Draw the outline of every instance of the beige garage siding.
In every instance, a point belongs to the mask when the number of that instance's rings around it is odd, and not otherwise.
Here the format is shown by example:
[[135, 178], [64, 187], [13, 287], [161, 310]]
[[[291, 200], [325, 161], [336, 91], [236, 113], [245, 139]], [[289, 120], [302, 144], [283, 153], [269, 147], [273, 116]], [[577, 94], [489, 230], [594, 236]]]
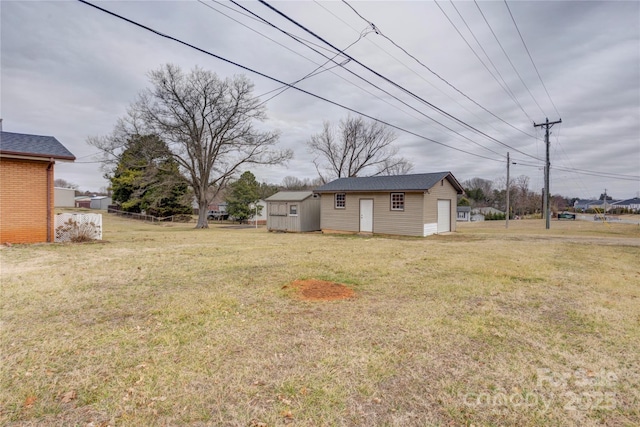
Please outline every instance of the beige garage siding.
[[[337, 230], [355, 232], [359, 232], [359, 196], [352, 194], [346, 194], [345, 209], [335, 209], [334, 202], [334, 193], [325, 193], [321, 195], [321, 229], [326, 230]], [[375, 222], [375, 213], [374, 220]]]
[[392, 211], [390, 204], [390, 193], [376, 193], [374, 200], [374, 233], [389, 234], [395, 234], [417, 236], [422, 236], [423, 228], [422, 220], [423, 216], [423, 202], [422, 204], [423, 193], [405, 193], [405, 207], [404, 211]]
[[451, 202], [450, 222], [452, 231], [456, 231], [456, 221], [457, 193], [454, 187], [450, 184], [448, 180], [444, 179], [430, 189], [428, 194], [425, 194], [424, 201], [424, 224], [437, 224], [437, 214], [438, 210], [437, 205], [437, 200], [450, 200]]
[[321, 229], [326, 230], [339, 230], [353, 232], [359, 232], [360, 222], [360, 214], [359, 207], [360, 199], [370, 199], [374, 200], [373, 213], [373, 232], [383, 234], [396, 234], [418, 236], [422, 236], [423, 230], [422, 216], [423, 205], [422, 201], [423, 193], [405, 193], [405, 211], [392, 211], [390, 205], [390, 192], [383, 193], [347, 193], [345, 209], [334, 209], [334, 195], [330, 193], [323, 193], [321, 199]]

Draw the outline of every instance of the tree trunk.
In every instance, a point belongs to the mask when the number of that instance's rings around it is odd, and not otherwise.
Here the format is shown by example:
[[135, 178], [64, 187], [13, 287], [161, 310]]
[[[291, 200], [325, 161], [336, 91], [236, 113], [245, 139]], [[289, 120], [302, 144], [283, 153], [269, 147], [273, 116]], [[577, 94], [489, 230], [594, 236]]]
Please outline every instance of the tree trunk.
[[198, 219], [197, 223], [195, 227], [196, 229], [209, 228], [208, 225], [207, 215], [208, 209], [208, 204], [206, 200], [202, 201], [203, 200], [199, 200], [199, 210]]

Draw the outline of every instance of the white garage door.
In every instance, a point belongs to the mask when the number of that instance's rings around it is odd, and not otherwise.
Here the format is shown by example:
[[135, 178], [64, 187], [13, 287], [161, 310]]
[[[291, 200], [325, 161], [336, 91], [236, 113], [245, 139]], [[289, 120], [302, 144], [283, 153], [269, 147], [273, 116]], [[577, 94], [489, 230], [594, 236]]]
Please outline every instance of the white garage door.
[[437, 231], [439, 233], [447, 232], [451, 231], [450, 221], [451, 221], [451, 200], [438, 200], [438, 208]]

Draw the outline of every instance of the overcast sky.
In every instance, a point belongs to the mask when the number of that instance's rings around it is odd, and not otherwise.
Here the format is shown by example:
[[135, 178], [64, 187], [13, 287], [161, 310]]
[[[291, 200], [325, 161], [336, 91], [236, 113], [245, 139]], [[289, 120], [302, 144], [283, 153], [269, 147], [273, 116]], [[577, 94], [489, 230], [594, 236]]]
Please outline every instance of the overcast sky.
[[[416, 95], [411, 96], [342, 55], [335, 60], [343, 64], [296, 84], [301, 88], [414, 133], [397, 130], [399, 153], [414, 163], [413, 173], [451, 171], [461, 182], [474, 177], [496, 180], [505, 176], [507, 150], [517, 164], [511, 166], [511, 176], [529, 175], [531, 190], [543, 188], [544, 131], [532, 123], [563, 120], [551, 129], [551, 193], [579, 197], [599, 196], [605, 189], [616, 198], [636, 197], [640, 190], [640, 2], [508, 1], [517, 29], [504, 1], [453, 2], [349, 2], [364, 19], [342, 2], [267, 2], [334, 46], [345, 50], [354, 59]], [[56, 136], [77, 158], [76, 163], [56, 163], [56, 177], [78, 184], [81, 189], [96, 190], [107, 185], [87, 138], [108, 134], [138, 93], [148, 85], [147, 72], [169, 62], [188, 70], [198, 65], [223, 77], [244, 73], [254, 81], [256, 96], [278, 88], [279, 84], [164, 38], [76, 1], [25, 2], [1, 1], [1, 112], [4, 131]], [[100, 6], [203, 49], [283, 81], [294, 82], [328, 60], [307, 46], [333, 57], [336, 51], [258, 2], [239, 3], [276, 26], [306, 40], [301, 44], [270, 26], [238, 13], [239, 8], [230, 2], [205, 1], [94, 2]], [[294, 149], [294, 158], [287, 165], [252, 169], [259, 181], [279, 184], [286, 175], [313, 179], [316, 175], [305, 141], [321, 130], [323, 121], [338, 122], [348, 111], [290, 88], [267, 103], [268, 119], [260, 126], [281, 131], [280, 147]], [[460, 125], [462, 121], [494, 139]], [[423, 63], [404, 54], [392, 41]], [[576, 169], [587, 173], [580, 174], [561, 169]], [[443, 115], [422, 100], [449, 114]], [[533, 61], [518, 34], [519, 29]], [[366, 21], [376, 24], [377, 34]]]

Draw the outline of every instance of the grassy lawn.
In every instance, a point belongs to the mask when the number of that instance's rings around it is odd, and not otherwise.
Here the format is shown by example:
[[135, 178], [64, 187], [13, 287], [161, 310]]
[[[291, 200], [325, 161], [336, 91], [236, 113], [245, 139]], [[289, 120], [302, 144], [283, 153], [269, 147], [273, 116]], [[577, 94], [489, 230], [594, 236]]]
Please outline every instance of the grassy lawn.
[[[230, 229], [215, 225], [209, 230], [193, 230], [191, 225], [152, 225], [104, 215], [104, 243], [23, 245], [0, 248], [2, 282], [0, 416], [1, 425], [99, 425], [360, 426], [491, 425], [640, 425], [640, 227], [632, 225], [553, 221], [551, 230], [544, 230], [544, 221], [512, 221], [507, 231], [504, 222], [461, 224], [457, 233], [418, 239], [309, 234], [271, 234], [262, 229]], [[357, 292], [354, 299], [326, 302], [302, 301], [292, 297], [291, 281], [309, 278], [345, 283]]]

